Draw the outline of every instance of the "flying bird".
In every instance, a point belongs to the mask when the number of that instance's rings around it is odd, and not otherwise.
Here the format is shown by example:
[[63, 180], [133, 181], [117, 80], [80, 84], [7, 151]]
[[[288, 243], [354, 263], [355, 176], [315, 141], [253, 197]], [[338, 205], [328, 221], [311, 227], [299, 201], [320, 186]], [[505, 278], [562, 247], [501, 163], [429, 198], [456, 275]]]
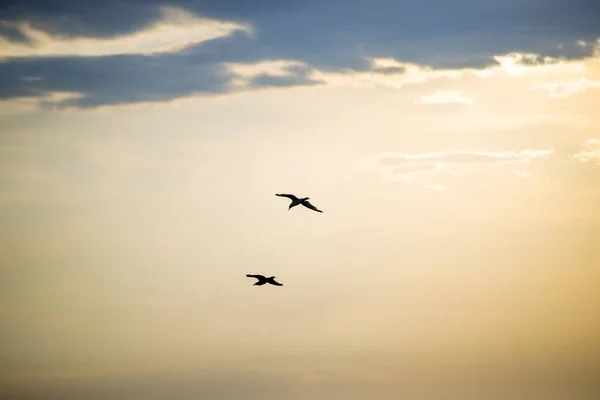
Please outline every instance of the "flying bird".
[[246, 275], [247, 277], [256, 278], [258, 281], [252, 286], [260, 286], [265, 284], [268, 283], [272, 285], [279, 286], [283, 286], [282, 284], [275, 281], [275, 277], [273, 276], [272, 276], [268, 278], [262, 275], [256, 275], [248, 274]]
[[301, 204], [306, 207], [317, 212], [323, 213], [321, 212], [324, 212], [320, 210], [308, 201], [310, 197], [300, 198], [299, 198], [292, 194], [276, 194], [276, 196], [284, 197], [288, 198], [293, 201], [289, 204], [288, 211], [293, 207], [294, 207]]

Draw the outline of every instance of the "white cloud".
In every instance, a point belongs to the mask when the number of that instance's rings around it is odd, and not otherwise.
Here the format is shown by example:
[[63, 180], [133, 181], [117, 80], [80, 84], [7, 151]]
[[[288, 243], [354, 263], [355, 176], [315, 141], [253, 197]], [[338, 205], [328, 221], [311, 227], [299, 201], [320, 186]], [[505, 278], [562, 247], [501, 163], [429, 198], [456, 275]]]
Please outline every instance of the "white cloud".
[[303, 62], [292, 60], [270, 60], [260, 62], [247, 64], [239, 63], [225, 63], [224, 66], [236, 74], [247, 78], [251, 78], [263, 74], [267, 74], [273, 76], [289, 76], [293, 74], [288, 68], [293, 67], [302, 67], [307, 65]]
[[531, 53], [522, 53], [515, 52], [507, 54], [494, 56], [494, 60], [498, 63], [503, 71], [510, 75], [516, 75], [521, 74], [531, 69], [527, 67], [550, 64], [556, 62], [555, 58], [547, 57], [541, 59], [537, 54]]
[[580, 62], [569, 61], [562, 59], [551, 57], [545, 57], [532, 53], [522, 53], [515, 52], [502, 55], [497, 55], [492, 58], [499, 64], [499, 69], [508, 75], [540, 74], [557, 73], [563, 74], [584, 72], [586, 68], [584, 64]]
[[596, 149], [592, 150], [585, 150], [577, 153], [572, 157], [576, 160], [583, 163], [589, 162], [596, 161], [600, 162], [600, 149]]
[[249, 80], [264, 74], [276, 77], [294, 76], [294, 72], [290, 70], [290, 68], [299, 67], [306, 67], [306, 64], [302, 62], [294, 60], [268, 60], [255, 63], [224, 63], [223, 66], [231, 72], [239, 76], [238, 78], [233, 80], [232, 86], [239, 88], [245, 87], [249, 84]]
[[373, 69], [384, 69], [382, 70], [393, 68], [402, 68], [406, 65], [405, 64], [393, 58], [373, 58], [369, 60], [371, 65], [372, 70]]
[[462, 95], [459, 91], [439, 90], [431, 95], [422, 96], [420, 100], [414, 103], [420, 105], [445, 104], [464, 104], [469, 105], [474, 103], [474, 100]]
[[84, 56], [100, 56], [124, 54], [148, 54], [176, 52], [188, 46], [220, 37], [225, 37], [238, 30], [246, 31], [250, 35], [251, 31], [249, 26], [236, 23], [200, 18], [182, 9], [171, 7], [162, 7], [162, 19], [145, 30], [117, 37], [100, 39], [80, 37], [56, 37], [35, 28], [25, 21], [14, 25], [21, 33], [32, 41], [33, 45], [10, 42], [4, 38], [0, 38], [0, 59], [14, 57]]
[[585, 62], [578, 62], [549, 57], [544, 57], [531, 53], [520, 53], [514, 52], [492, 57], [498, 64], [483, 68], [441, 69], [435, 69], [425, 65], [405, 62], [392, 58], [374, 58], [368, 59], [371, 69], [367, 71], [356, 71], [349, 69], [338, 72], [329, 72], [314, 70], [310, 73], [310, 78], [327, 82], [328, 86], [341, 87], [387, 87], [399, 89], [407, 85], [417, 85], [440, 79], [456, 79], [468, 77], [476, 77], [482, 79], [491, 78], [500, 73], [510, 76], [516, 76], [528, 74], [544, 76], [572, 74], [580, 74], [586, 70]]
[[584, 142], [583, 149], [579, 152], [573, 155], [572, 158], [577, 161], [581, 163], [586, 163], [595, 161], [600, 165], [600, 139], [596, 138], [590, 138]]
[[547, 90], [551, 98], [565, 98], [572, 95], [572, 94], [584, 92], [589, 89], [600, 87], [600, 81], [588, 81], [585, 77], [581, 77], [579, 81], [569, 81], [546, 83], [535, 85], [531, 87], [531, 90]]
[[314, 80], [325, 81], [328, 86], [339, 87], [388, 87], [399, 89], [406, 85], [416, 85], [425, 83], [432, 80], [441, 78], [454, 79], [458, 79], [467, 71], [474, 71], [469, 70], [435, 69], [422, 65], [402, 62], [391, 58], [377, 58], [369, 60], [371, 64], [371, 71], [359, 72], [351, 70], [347, 70], [342, 72], [326, 72], [317, 70], [313, 70], [308, 76]]

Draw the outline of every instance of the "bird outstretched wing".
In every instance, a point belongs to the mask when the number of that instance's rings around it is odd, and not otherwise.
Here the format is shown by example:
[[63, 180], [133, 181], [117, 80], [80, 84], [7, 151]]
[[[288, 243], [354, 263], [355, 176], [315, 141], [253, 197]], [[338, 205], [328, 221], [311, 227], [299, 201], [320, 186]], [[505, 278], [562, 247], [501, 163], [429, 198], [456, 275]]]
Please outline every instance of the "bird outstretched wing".
[[291, 194], [276, 194], [276, 196], [289, 198], [290, 200], [295, 201], [299, 199], [295, 196], [296, 195]]
[[276, 279], [270, 279], [269, 282], [270, 283], [273, 285], [279, 286], [283, 286], [282, 284], [276, 281], [274, 280]]
[[265, 279], [265, 277], [261, 275], [258, 275], [246, 274], [246, 277], [257, 278], [255, 279], [261, 280]]
[[308, 208], [321, 213], [323, 212], [313, 205], [308, 201], [304, 201], [303, 203], [302, 201], [302, 205]]

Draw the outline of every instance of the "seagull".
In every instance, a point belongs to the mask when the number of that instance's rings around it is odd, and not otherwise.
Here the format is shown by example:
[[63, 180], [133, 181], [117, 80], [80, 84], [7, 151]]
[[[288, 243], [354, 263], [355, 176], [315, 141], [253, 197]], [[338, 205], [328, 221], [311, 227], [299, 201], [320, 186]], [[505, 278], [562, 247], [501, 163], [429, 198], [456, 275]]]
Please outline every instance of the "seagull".
[[245, 276], [258, 279], [258, 281], [252, 286], [260, 286], [265, 284], [268, 283], [272, 285], [279, 286], [283, 286], [283, 285], [275, 281], [275, 277], [273, 276], [272, 276], [268, 278], [262, 275], [254, 275], [248, 274]]
[[318, 209], [308, 201], [310, 197], [300, 198], [299, 198], [292, 194], [276, 194], [276, 196], [284, 197], [288, 198], [292, 201], [289, 206], [288, 211], [293, 207], [294, 207], [300, 204], [314, 211], [322, 213], [324, 211], [322, 211]]

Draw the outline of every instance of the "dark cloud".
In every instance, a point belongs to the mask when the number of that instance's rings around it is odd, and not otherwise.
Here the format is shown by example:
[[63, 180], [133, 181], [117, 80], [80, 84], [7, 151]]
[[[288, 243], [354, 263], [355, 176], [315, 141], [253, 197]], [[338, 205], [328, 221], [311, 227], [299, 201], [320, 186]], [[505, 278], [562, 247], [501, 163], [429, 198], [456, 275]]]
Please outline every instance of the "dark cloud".
[[[6, 60], [0, 64], [0, 98], [9, 98], [18, 95], [34, 95], [47, 90], [82, 91], [87, 97], [71, 103], [82, 106], [143, 101], [159, 101], [195, 93], [223, 93], [229, 90], [230, 75], [220, 67], [220, 62], [255, 62], [271, 59], [294, 59], [323, 70], [336, 71], [345, 69], [364, 70], [370, 68], [364, 57], [394, 57], [400, 60], [447, 68], [480, 67], [494, 63], [492, 55], [515, 51], [579, 57], [592, 51], [575, 45], [576, 40], [595, 40], [599, 35], [600, 3], [592, 0], [533, 0], [526, 2], [514, 0], [493, 3], [470, 0], [448, 2], [444, 0], [353, 2], [334, 0], [325, 2], [313, 0], [259, 0], [255, 1], [185, 0], [141, 0], [90, 2], [71, 0], [43, 1], [10, 1], [4, 1], [0, 20], [9, 22], [28, 21], [38, 28], [65, 36], [111, 37], [133, 32], [148, 26], [160, 17], [160, 5], [181, 7], [201, 16], [250, 24], [254, 30], [252, 38], [242, 32], [187, 48], [180, 53], [148, 56], [68, 57], [48, 59]], [[290, 77], [259, 76], [253, 82], [254, 86], [285, 86], [313, 84], [301, 70]], [[0, 35], [13, 41], [26, 40], [18, 30], [4, 23], [0, 30]], [[41, 76], [39, 81], [23, 81], [22, 76]], [[384, 69], [377, 72], [390, 73], [400, 71]]]
[[16, 26], [8, 24], [4, 24], [0, 23], [0, 36], [6, 39], [11, 42], [20, 43], [28, 43], [29, 40]]
[[124, 1], [110, 0], [103, 2], [82, 2], [75, 0], [41, 1], [19, 1], [7, 0], [2, 2], [3, 9], [0, 19], [18, 22], [23, 21], [30, 22], [34, 27], [63, 36], [111, 37], [137, 31], [147, 26], [157, 19], [160, 15], [158, 6], [160, 2], [151, 0], [143, 2], [139, 1]]
[[266, 74], [262, 74], [251, 80], [253, 87], [281, 87], [300, 86], [321, 84], [325, 82], [310, 79], [304, 76], [273, 76]]
[[[189, 60], [186, 54], [170, 54], [172, 55], [152, 56], [124, 55], [105, 57], [58, 58], [34, 60], [24, 59], [0, 65], [0, 75], [4, 77], [0, 82], [0, 99], [18, 97], [39, 96], [51, 92], [68, 92], [83, 93], [85, 97], [63, 100], [56, 104], [49, 102], [42, 104], [49, 106], [87, 108], [111, 104], [125, 104], [141, 102], [159, 102], [196, 94], [212, 95], [226, 93], [231, 91], [230, 81], [237, 76], [230, 72], [219, 63], [206, 61], [198, 63]], [[261, 75], [251, 80], [251, 87], [262, 87], [275, 86], [280, 87], [316, 84], [320, 82], [307, 79], [305, 72], [290, 70], [291, 75], [284, 77]]]
[[406, 68], [402, 67], [394, 66], [390, 66], [388, 67], [377, 67], [373, 68], [373, 71], [378, 73], [385, 74], [397, 74], [405, 72]]
[[[6, 78], [0, 81], [0, 98], [20, 97], [40, 95], [45, 92], [74, 92], [86, 94], [82, 99], [69, 100], [59, 105], [87, 107], [102, 105], [151, 101], [163, 101], [200, 92], [209, 93], [221, 93], [227, 91], [231, 75], [217, 64], [209, 63], [197, 65], [186, 63], [178, 55], [153, 57], [127, 56], [120, 56], [89, 58], [65, 58], [34, 60], [23, 60], [0, 65], [0, 75]], [[41, 79], [30, 81], [23, 81], [22, 76], [34, 76]]]

